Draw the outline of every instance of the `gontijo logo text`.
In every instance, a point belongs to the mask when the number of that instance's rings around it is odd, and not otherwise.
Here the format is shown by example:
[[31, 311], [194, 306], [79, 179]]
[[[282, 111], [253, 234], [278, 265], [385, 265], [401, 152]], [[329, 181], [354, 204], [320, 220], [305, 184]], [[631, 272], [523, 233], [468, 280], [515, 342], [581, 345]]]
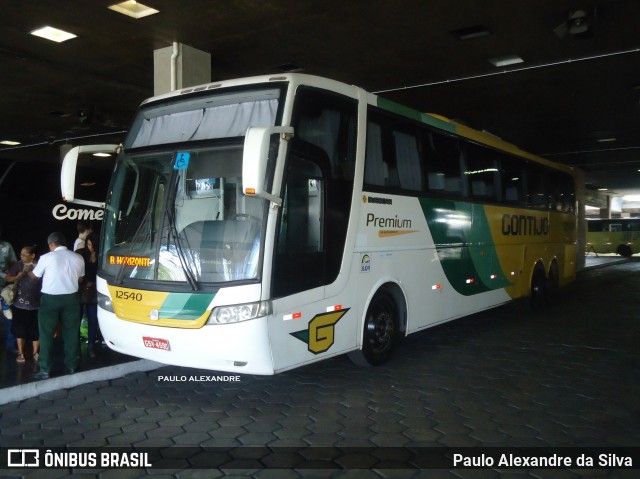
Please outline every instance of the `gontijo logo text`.
[[502, 235], [525, 236], [536, 236], [547, 235], [549, 232], [549, 219], [546, 217], [538, 217], [531, 215], [518, 215], [504, 214], [502, 218]]

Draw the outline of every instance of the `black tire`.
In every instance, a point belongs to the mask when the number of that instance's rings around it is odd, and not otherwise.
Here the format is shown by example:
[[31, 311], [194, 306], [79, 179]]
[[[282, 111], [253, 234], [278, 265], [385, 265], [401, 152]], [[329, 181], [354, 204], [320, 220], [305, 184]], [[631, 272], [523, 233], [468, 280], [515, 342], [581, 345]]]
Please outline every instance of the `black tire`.
[[559, 291], [559, 275], [557, 265], [554, 263], [552, 263], [547, 277], [546, 290], [546, 295], [545, 299], [548, 304], [550, 304], [557, 298]]
[[627, 258], [631, 257], [633, 253], [631, 247], [625, 244], [623, 244], [618, 246], [617, 250], [617, 254], [626, 258]]
[[532, 308], [536, 311], [541, 310], [547, 303], [547, 298], [548, 288], [547, 279], [543, 268], [539, 266], [536, 266], [531, 281], [531, 289], [530, 300]]
[[394, 341], [397, 334], [398, 326], [397, 308], [392, 296], [385, 292], [378, 292], [372, 300], [366, 313], [363, 337], [363, 342], [361, 350], [350, 352], [349, 357], [354, 363], [361, 366], [377, 366], [382, 364], [388, 360], [391, 355], [394, 345]]

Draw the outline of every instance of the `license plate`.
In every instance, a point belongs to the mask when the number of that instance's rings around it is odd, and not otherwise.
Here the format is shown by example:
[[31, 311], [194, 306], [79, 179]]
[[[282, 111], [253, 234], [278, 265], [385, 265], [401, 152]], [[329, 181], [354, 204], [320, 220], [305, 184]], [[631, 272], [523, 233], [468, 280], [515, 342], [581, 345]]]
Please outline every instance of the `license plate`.
[[147, 337], [143, 337], [143, 342], [146, 347], [155, 349], [159, 349], [167, 351], [170, 351], [169, 341], [164, 339], [158, 338]]

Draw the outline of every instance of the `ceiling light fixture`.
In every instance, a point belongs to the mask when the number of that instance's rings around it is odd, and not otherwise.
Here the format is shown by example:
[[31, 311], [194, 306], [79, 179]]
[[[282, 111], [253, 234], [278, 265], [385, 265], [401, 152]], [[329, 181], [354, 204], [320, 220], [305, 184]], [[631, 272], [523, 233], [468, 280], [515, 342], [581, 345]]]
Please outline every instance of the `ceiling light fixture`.
[[598, 188], [598, 191], [608, 191], [608, 188]]
[[97, 152], [99, 153], [93, 153], [93, 156], [100, 157], [109, 157], [113, 156], [109, 153], [101, 152]]
[[108, 8], [112, 10], [125, 15], [133, 18], [138, 19], [158, 13], [160, 12], [155, 9], [138, 2], [134, 0], [130, 0], [109, 6]]
[[30, 34], [58, 43], [60, 43], [78, 37], [75, 34], [59, 29], [50, 26], [46, 26], [32, 31], [31, 30]]
[[600, 138], [596, 140], [601, 143], [612, 142], [616, 141], [617, 139], [613, 137], [603, 137], [605, 138]]
[[514, 55], [509, 55], [501, 57], [496, 57], [488, 60], [496, 67], [502, 67], [514, 64], [523, 63], [524, 61], [520, 56], [513, 54]]
[[12, 146], [20, 145], [21, 143], [16, 141], [8, 140], [2, 140], [1, 142], [0, 140], [0, 144]]

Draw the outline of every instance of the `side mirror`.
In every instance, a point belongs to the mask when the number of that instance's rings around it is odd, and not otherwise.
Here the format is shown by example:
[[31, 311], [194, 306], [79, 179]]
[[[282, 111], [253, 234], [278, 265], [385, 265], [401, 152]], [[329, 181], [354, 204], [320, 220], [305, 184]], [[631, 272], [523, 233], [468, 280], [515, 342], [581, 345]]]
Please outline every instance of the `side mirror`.
[[101, 145], [91, 145], [74, 147], [66, 154], [63, 160], [60, 179], [61, 183], [61, 193], [63, 200], [67, 202], [97, 207], [103, 207], [105, 203], [100, 203], [78, 199], [75, 198], [75, 187], [78, 158], [81, 153], [108, 153], [113, 154], [117, 153], [119, 149], [119, 145], [109, 144], [103, 144]]
[[[269, 155], [271, 135], [280, 133], [283, 140], [289, 140], [293, 135], [294, 131], [293, 127], [249, 127], [246, 134], [244, 144], [242, 172], [243, 191], [245, 195], [267, 199], [278, 205], [282, 204], [282, 199], [265, 190], [267, 181]], [[284, 147], [282, 141], [278, 153], [279, 155]]]

